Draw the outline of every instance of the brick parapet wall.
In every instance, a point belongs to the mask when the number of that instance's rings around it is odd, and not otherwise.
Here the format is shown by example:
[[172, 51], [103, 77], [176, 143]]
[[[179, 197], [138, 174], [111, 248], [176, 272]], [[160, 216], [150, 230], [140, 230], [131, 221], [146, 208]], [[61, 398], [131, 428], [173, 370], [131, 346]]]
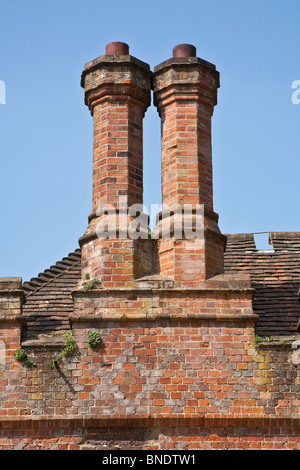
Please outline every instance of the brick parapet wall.
[[8, 278], [0, 278], [0, 322], [6, 321], [9, 319], [13, 320], [19, 318], [21, 321], [22, 309], [23, 304], [25, 301], [25, 297], [24, 293], [22, 289], [22, 278]]
[[[72, 320], [72, 332], [78, 348], [76, 355], [63, 361], [58, 369], [49, 368], [49, 362], [60, 350], [59, 344], [50, 346], [50, 337], [38, 345], [23, 344], [36, 367], [28, 368], [19, 364], [11, 357], [9, 369], [1, 370], [1, 391], [0, 448], [69, 449], [91, 448], [102, 449], [146, 449], [299, 448], [299, 367], [291, 362], [293, 350], [291, 341], [262, 344], [254, 349], [254, 319], [233, 321], [213, 319], [133, 321]], [[87, 343], [89, 331], [99, 331], [103, 342], [99, 350], [92, 350]]]
[[227, 278], [220, 275], [218, 280], [214, 279], [205, 283], [200, 287], [192, 289], [174, 288], [149, 288], [136, 286], [132, 288], [114, 289], [77, 290], [73, 291], [74, 305], [74, 318], [79, 314], [83, 319], [92, 314], [102, 320], [130, 318], [140, 319], [144, 317], [155, 318], [162, 316], [166, 318], [200, 318], [207, 314], [216, 318], [224, 315], [234, 319], [249, 315], [253, 318], [258, 318], [253, 314], [252, 305], [252, 299], [255, 291], [249, 286], [248, 279], [228, 282]]
[[[23, 305], [25, 301], [25, 296], [22, 287], [22, 282], [21, 278], [0, 278], [0, 376], [2, 379], [2, 386], [4, 384], [8, 385], [13, 378], [13, 372], [15, 369], [15, 362], [13, 356], [16, 350], [20, 347], [22, 327], [26, 324], [26, 318], [22, 315], [23, 311]], [[12, 373], [11, 377], [9, 374], [10, 370]]]
[[[0, 333], [9, 347], [6, 359], [0, 366], [0, 449], [152, 449], [295, 448], [299, 448], [299, 366], [291, 361], [294, 352], [292, 340], [262, 343], [254, 348], [256, 318], [251, 309], [253, 292], [246, 277], [242, 276], [239, 281], [220, 276], [204, 283], [201, 289], [186, 290], [167, 286], [164, 279], [156, 279], [156, 288], [150, 288], [151, 280], [144, 279], [145, 286], [134, 289], [74, 291], [75, 311], [70, 317], [70, 327], [78, 348], [75, 355], [63, 360], [57, 369], [49, 366], [64, 345], [64, 336], [45, 335], [37, 341], [23, 341], [22, 346], [35, 366], [29, 368], [15, 360], [14, 353], [21, 345], [21, 325], [15, 321], [0, 323]], [[89, 331], [98, 331], [103, 341], [98, 349], [92, 349], [88, 344]]]

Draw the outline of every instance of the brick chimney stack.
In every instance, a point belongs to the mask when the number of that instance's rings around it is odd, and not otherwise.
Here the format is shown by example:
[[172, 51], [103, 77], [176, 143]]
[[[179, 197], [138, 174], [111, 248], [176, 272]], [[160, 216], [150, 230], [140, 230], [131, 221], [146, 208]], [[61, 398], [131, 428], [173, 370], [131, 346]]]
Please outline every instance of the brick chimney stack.
[[[82, 76], [82, 85], [85, 90], [85, 101], [93, 117], [94, 130], [93, 153], [93, 210], [89, 217], [89, 225], [84, 235], [79, 241], [82, 248], [82, 283], [89, 279], [99, 279], [103, 288], [133, 288], [137, 279], [155, 272], [162, 278], [170, 279], [179, 287], [195, 287], [213, 276], [224, 272], [224, 252], [226, 239], [220, 232], [218, 225], [218, 216], [213, 209], [211, 122], [219, 85], [219, 75], [214, 65], [197, 57], [195, 46], [182, 44], [173, 48], [173, 57], [159, 65], [151, 72], [149, 65], [129, 55], [129, 48], [127, 44], [116, 42], [107, 45], [106, 54], [86, 64]], [[162, 157], [162, 184], [163, 208], [158, 226], [159, 241], [157, 245], [148, 239], [148, 216], [143, 213], [143, 119], [150, 102], [153, 81], [154, 101], [161, 119]], [[140, 207], [139, 215], [147, 218], [147, 223], [143, 222], [144, 236], [134, 239], [128, 231], [137, 214], [130, 211], [136, 204]], [[201, 227], [200, 233], [187, 237], [185, 232], [178, 237], [177, 224], [181, 212], [184, 229], [188, 219], [192, 230]], [[104, 224], [108, 225], [107, 238], [99, 235], [99, 225], [103, 231]], [[184, 212], [188, 205], [190, 212], [186, 220]], [[169, 233], [164, 228], [169, 225]], [[112, 227], [116, 233], [109, 232]]]
[[173, 58], [155, 67], [154, 90], [154, 104], [156, 105], [162, 121], [162, 153], [163, 203], [170, 204], [178, 203], [182, 204], [193, 203], [204, 204], [209, 209], [213, 210], [212, 156], [211, 139], [211, 123], [214, 107], [217, 103], [217, 90], [219, 86], [219, 74], [216, 70], [215, 66], [196, 57], [196, 49], [190, 45], [185, 44], [174, 47], [173, 52]]
[[120, 196], [126, 196], [128, 200], [128, 206], [143, 203], [143, 119], [151, 99], [151, 73], [149, 65], [129, 55], [129, 49], [128, 44], [117, 42], [106, 45], [106, 54], [86, 64], [82, 77], [82, 85], [85, 90], [85, 102], [89, 108], [93, 117], [94, 131], [93, 154], [93, 214], [97, 212], [100, 204], [112, 204], [117, 208]]
[[[161, 239], [159, 248], [160, 268], [162, 275], [174, 278], [181, 285], [196, 285], [212, 276], [223, 272], [223, 257], [226, 238], [222, 236], [218, 227], [218, 216], [213, 210], [212, 146], [211, 141], [211, 123], [214, 107], [217, 103], [217, 90], [219, 86], [219, 74], [214, 65], [196, 57], [196, 48], [188, 44], [181, 44], [173, 48], [173, 57], [154, 68], [154, 103], [157, 107], [161, 120], [162, 176], [162, 190], [163, 206], [183, 209], [185, 205], [191, 205], [195, 211], [197, 206], [203, 209], [201, 214], [196, 217], [203, 218], [203, 240], [191, 240]], [[166, 218], [163, 211], [161, 217], [160, 230]], [[170, 224], [174, 228], [175, 220], [172, 214]]]
[[[149, 259], [150, 254], [145, 254], [141, 241], [129, 239], [127, 229], [133, 219], [128, 214], [128, 209], [135, 204], [143, 205], [143, 119], [151, 100], [151, 84], [152, 74], [149, 65], [129, 55], [129, 48], [126, 43], [114, 42], [106, 45], [106, 54], [86, 64], [80, 83], [85, 90], [85, 101], [93, 117], [94, 134], [93, 145], [93, 211], [89, 218], [89, 225], [84, 236], [79, 240], [82, 250], [82, 280], [96, 278], [100, 280], [103, 287], [127, 287], [132, 285], [133, 279], [152, 270], [152, 265]], [[99, 227], [104, 220], [112, 227], [117, 229], [114, 237], [110, 235], [107, 240], [99, 238]]]

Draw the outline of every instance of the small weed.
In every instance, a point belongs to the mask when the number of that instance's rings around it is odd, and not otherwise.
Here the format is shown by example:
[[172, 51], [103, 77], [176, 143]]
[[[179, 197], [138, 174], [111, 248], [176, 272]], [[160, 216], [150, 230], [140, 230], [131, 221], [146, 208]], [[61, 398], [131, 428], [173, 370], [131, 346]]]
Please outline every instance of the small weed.
[[32, 367], [36, 366], [36, 364], [30, 360], [26, 351], [22, 348], [21, 348], [17, 350], [15, 354], [15, 359], [19, 362], [23, 363], [24, 364], [28, 367]]
[[97, 348], [101, 343], [101, 337], [99, 333], [94, 331], [90, 331], [88, 337], [88, 343], [91, 348]]
[[62, 356], [64, 357], [68, 357], [74, 354], [77, 348], [76, 342], [74, 340], [71, 331], [69, 331], [66, 333], [65, 342], [65, 346], [62, 352]]
[[94, 278], [89, 282], [85, 282], [84, 285], [84, 290], [87, 291], [88, 291], [102, 287], [101, 286], [101, 282], [98, 278]]
[[51, 335], [49, 336], [55, 337], [60, 336], [63, 334], [59, 332], [53, 332], [49, 334]]
[[65, 345], [60, 354], [58, 354], [54, 360], [49, 363], [49, 366], [52, 368], [57, 367], [64, 357], [65, 358], [72, 356], [75, 352], [77, 348], [77, 345], [73, 338], [71, 331], [67, 331], [65, 337]]
[[257, 335], [254, 338], [253, 345], [254, 343], [254, 348], [257, 349], [259, 345], [260, 344], [266, 342], [270, 342], [271, 340], [271, 338], [269, 337], [261, 337]]

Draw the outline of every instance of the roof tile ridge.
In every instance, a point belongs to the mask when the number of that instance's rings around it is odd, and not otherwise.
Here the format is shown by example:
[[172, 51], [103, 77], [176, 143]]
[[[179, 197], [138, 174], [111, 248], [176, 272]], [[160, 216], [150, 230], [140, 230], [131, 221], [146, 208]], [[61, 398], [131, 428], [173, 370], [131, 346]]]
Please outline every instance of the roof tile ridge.
[[[25, 292], [26, 297], [29, 297], [60, 277], [61, 276], [67, 272], [72, 268], [77, 265], [81, 263], [81, 259], [80, 259], [76, 261], [69, 266], [68, 266], [62, 271], [48, 280], [44, 282], [39, 286], [35, 289], [27, 293], [27, 295]], [[43, 273], [39, 273], [42, 274], [46, 271], [52, 270], [50, 269], [56, 267], [57, 264], [62, 262], [67, 259], [71, 260], [71, 258], [70, 257], [80, 251], [82, 250], [78, 249], [77, 249], [66, 257], [59, 261], [57, 261], [57, 263], [51, 267], [46, 269]], [[31, 280], [27, 281], [30, 285]]]

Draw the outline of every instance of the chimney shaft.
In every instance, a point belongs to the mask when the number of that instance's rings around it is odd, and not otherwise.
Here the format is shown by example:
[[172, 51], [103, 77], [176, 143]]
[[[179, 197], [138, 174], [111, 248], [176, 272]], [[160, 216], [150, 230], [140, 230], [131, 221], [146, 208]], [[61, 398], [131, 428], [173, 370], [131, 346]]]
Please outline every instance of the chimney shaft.
[[[163, 233], [167, 218], [162, 214], [159, 229], [160, 236], [159, 253], [161, 272], [164, 276], [173, 277], [179, 284], [193, 286], [216, 274], [222, 273], [224, 269], [223, 257], [225, 240], [218, 229], [218, 215], [213, 212], [213, 192], [211, 130], [211, 120], [217, 100], [217, 90], [219, 86], [219, 75], [214, 65], [196, 57], [196, 48], [188, 44], [182, 44], [173, 48], [173, 57], [154, 68], [154, 102], [161, 118], [162, 178], [162, 199], [164, 211], [166, 207], [184, 212], [187, 205], [195, 211], [193, 222], [203, 227], [203, 235], [197, 240], [178, 239], [164, 240]], [[177, 223], [176, 218], [170, 215], [169, 224], [175, 233]], [[202, 209], [196, 213], [197, 207]]]
[[93, 116], [94, 131], [93, 152], [93, 214], [98, 211], [100, 205], [111, 204], [118, 209], [120, 197], [126, 197], [129, 206], [133, 204], [142, 204], [143, 200], [143, 120], [145, 112], [150, 104], [151, 90], [151, 73], [149, 65], [130, 56], [128, 46], [123, 43], [111, 43], [106, 48], [106, 54], [87, 64], [82, 75], [82, 85], [85, 89], [85, 102], [88, 106]]
[[137, 203], [142, 208], [143, 200], [143, 119], [151, 99], [151, 84], [152, 74], [149, 65], [129, 55], [129, 47], [124, 43], [115, 42], [107, 45], [106, 54], [86, 64], [82, 77], [82, 85], [85, 90], [85, 102], [89, 108], [93, 117], [94, 134], [93, 145], [93, 211], [89, 218], [89, 226], [80, 241], [82, 249], [82, 283], [87, 279], [99, 279], [103, 287], [128, 287], [134, 285], [134, 279], [152, 270], [152, 255], [148, 248], [143, 248], [143, 243], [149, 240], [135, 240], [130, 238], [129, 231], [132, 218], [129, 214], [129, 208]]
[[205, 204], [206, 208], [213, 209], [212, 149], [211, 144], [211, 120], [214, 107], [217, 102], [217, 90], [219, 86], [219, 74], [213, 65], [189, 54], [197, 54], [193, 45], [179, 45], [173, 49], [174, 57], [154, 68], [154, 102], [162, 119], [162, 183], [163, 203], [170, 204]]

